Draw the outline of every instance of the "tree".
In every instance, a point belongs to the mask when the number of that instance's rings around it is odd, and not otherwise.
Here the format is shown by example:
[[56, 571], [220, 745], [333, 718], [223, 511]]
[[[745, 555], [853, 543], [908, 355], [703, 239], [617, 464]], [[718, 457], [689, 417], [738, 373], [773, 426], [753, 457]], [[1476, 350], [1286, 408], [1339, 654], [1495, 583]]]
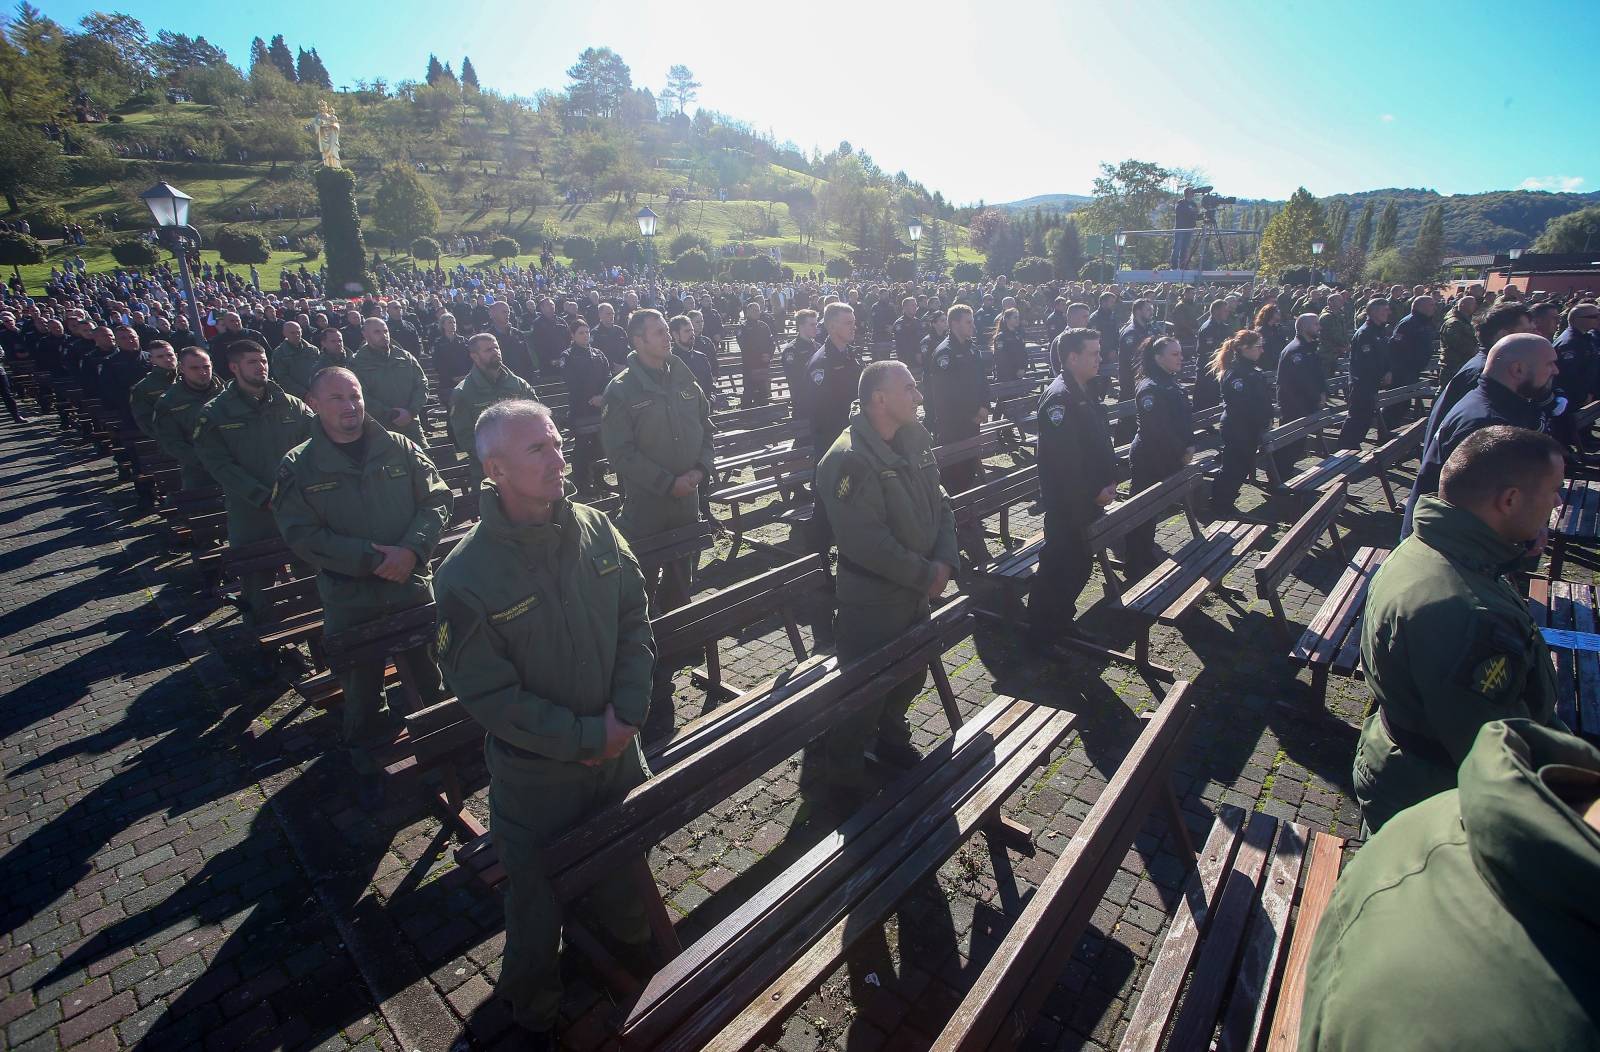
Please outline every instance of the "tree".
[[9, 213], [16, 213], [20, 208], [19, 200], [33, 192], [58, 189], [63, 180], [64, 166], [60, 147], [47, 139], [33, 127], [20, 125], [10, 120], [0, 120], [0, 194], [4, 195]]
[[1093, 182], [1093, 201], [1076, 213], [1082, 228], [1092, 233], [1109, 234], [1118, 230], [1149, 229], [1157, 210], [1170, 202], [1175, 196], [1166, 188], [1172, 178], [1173, 172], [1155, 163], [1128, 159], [1114, 166], [1107, 164], [1100, 165], [1101, 174]]
[[1600, 204], [1551, 219], [1532, 245], [1532, 251], [1540, 253], [1578, 253], [1587, 252], [1600, 247]]
[[150, 46], [145, 28], [138, 18], [119, 13], [92, 12], [79, 21], [85, 35], [109, 46], [120, 67], [119, 73], [135, 88], [144, 87], [151, 75]]
[[1373, 253], [1380, 253], [1387, 249], [1394, 247], [1398, 232], [1398, 208], [1396, 202], [1392, 199], [1387, 202], [1378, 224], [1373, 245]]
[[457, 80], [447, 64], [442, 65], [434, 54], [430, 53], [425, 81], [428, 86], [455, 85]]
[[977, 264], [969, 261], [956, 264], [952, 272], [952, 278], [959, 283], [968, 283], [981, 281], [983, 277], [983, 268]]
[[489, 253], [495, 259], [503, 259], [512, 258], [519, 254], [521, 250], [517, 242], [512, 238], [503, 235], [493, 238], [487, 245]]
[[273, 67], [290, 83], [296, 83], [296, 72], [294, 60], [282, 34], [278, 34], [272, 37], [268, 47], [268, 57]]
[[609, 47], [596, 48], [590, 47], [581, 53], [577, 62], [565, 72], [572, 82], [567, 91], [570, 108], [576, 115], [605, 118], [616, 115], [625, 94], [632, 89], [631, 72], [621, 58]]
[[4, 101], [7, 114], [15, 119], [42, 122], [63, 108], [66, 102], [67, 84], [62, 65], [65, 35], [61, 27], [25, 2], [18, 5], [16, 15], [0, 34], [0, 100]]
[[948, 239], [940, 220], [932, 219], [924, 224], [924, 235], [918, 255], [919, 266], [923, 272], [943, 277], [948, 269]]
[[1039, 257], [1027, 257], [1022, 259], [1011, 268], [1011, 277], [1026, 284], [1040, 284], [1050, 281], [1054, 276], [1054, 269], [1050, 261]]
[[1427, 211], [1417, 237], [1408, 255], [1407, 260], [1411, 283], [1430, 283], [1438, 273], [1443, 261], [1445, 244], [1444, 237], [1444, 217], [1442, 204], [1434, 204]]
[[250, 47], [250, 64], [248, 72], [253, 75], [256, 69], [270, 64], [271, 60], [267, 44], [259, 35], [252, 39]]
[[683, 114], [687, 105], [697, 99], [697, 89], [702, 86], [700, 82], [696, 81], [690, 69], [681, 63], [671, 66], [667, 74], [667, 86], [663, 89], [662, 96], [663, 101], [676, 103], [678, 113]]
[[670, 264], [669, 269], [675, 278], [690, 280], [706, 280], [712, 276], [713, 270], [710, 258], [701, 247], [693, 247], [679, 255]]
[[1084, 261], [1083, 248], [1076, 221], [1069, 217], [1062, 226], [1049, 232], [1046, 237], [1047, 252], [1057, 275], [1068, 277], [1079, 273]]
[[141, 238], [128, 238], [112, 242], [111, 249], [112, 258], [120, 265], [125, 267], [142, 268], [154, 266], [160, 259], [160, 252], [155, 245]]
[[408, 244], [417, 238], [431, 234], [437, 229], [441, 216], [440, 210], [431, 193], [413, 167], [404, 165], [395, 165], [386, 170], [373, 199], [372, 218], [378, 227], [390, 234], [395, 241]]
[[442, 252], [439, 242], [431, 237], [425, 236], [415, 239], [410, 246], [410, 254], [416, 258], [431, 261], [439, 260]]
[[156, 72], [164, 78], [171, 78], [189, 69], [213, 67], [225, 63], [227, 58], [223, 50], [211, 44], [202, 36], [192, 38], [184, 34], [161, 29], [157, 35], [157, 42], [150, 46], [149, 53]]
[[373, 285], [366, 268], [365, 246], [354, 196], [354, 177], [349, 169], [318, 167], [315, 177], [322, 217], [321, 223], [326, 253], [326, 278], [328, 295], [347, 296], [372, 290]]
[[1292, 268], [1318, 265], [1311, 248], [1313, 241], [1327, 241], [1325, 218], [1321, 204], [1303, 186], [1293, 193], [1285, 206], [1267, 224], [1260, 240], [1260, 269], [1272, 278]]
[[846, 258], [836, 257], [828, 261], [825, 267], [825, 274], [829, 277], [840, 279], [846, 279], [850, 277], [852, 272], [852, 266]]
[[267, 238], [260, 230], [249, 227], [223, 226], [213, 234], [211, 240], [225, 262], [232, 264], [264, 264], [270, 259], [270, 244]]
[[21, 277], [17, 268], [21, 265], [31, 265], [43, 262], [46, 256], [44, 247], [37, 239], [30, 235], [11, 231], [0, 231], [0, 266], [7, 265], [13, 266], [14, 276]]
[[1348, 227], [1350, 212], [1348, 201], [1338, 200], [1329, 208], [1327, 220], [1328, 232], [1328, 255], [1337, 255], [1342, 251]]
[[1383, 249], [1376, 249], [1367, 260], [1362, 272], [1362, 277], [1364, 281], [1387, 284], [1402, 283], [1409, 277], [1407, 261], [1398, 248], [1391, 246]]
[[462, 87], [466, 90], [476, 92], [481, 90], [477, 73], [469, 57], [464, 57], [460, 77]]
[[297, 80], [301, 83], [328, 90], [332, 89], [331, 79], [316, 50], [298, 49], [296, 63]]
[[1374, 226], [1374, 199], [1368, 197], [1357, 224], [1355, 236], [1355, 246], [1361, 254], [1365, 254], [1370, 249]]

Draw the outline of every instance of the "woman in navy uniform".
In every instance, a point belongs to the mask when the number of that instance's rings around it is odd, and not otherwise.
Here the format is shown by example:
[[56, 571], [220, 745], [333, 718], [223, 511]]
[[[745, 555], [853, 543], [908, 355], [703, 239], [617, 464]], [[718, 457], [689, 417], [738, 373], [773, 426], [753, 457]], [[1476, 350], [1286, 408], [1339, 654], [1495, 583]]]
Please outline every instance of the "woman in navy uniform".
[[[1193, 427], [1191, 402], [1181, 385], [1182, 345], [1175, 335], [1147, 337], [1139, 346], [1139, 380], [1135, 395], [1137, 426], [1131, 449], [1131, 492], [1135, 494], [1166, 479], [1189, 462], [1193, 454]], [[1129, 532], [1126, 543], [1126, 558], [1131, 579], [1141, 577], [1160, 561], [1154, 543], [1156, 524], [1154, 520]]]
[[1019, 310], [1013, 307], [1005, 309], [997, 320], [992, 337], [992, 347], [996, 382], [1005, 382], [1018, 379], [1027, 368], [1028, 360], [1027, 345], [1022, 326], [1022, 319]]
[[1223, 343], [1210, 366], [1213, 375], [1218, 377], [1224, 409], [1221, 425], [1223, 443], [1221, 468], [1213, 489], [1211, 505], [1213, 518], [1238, 515], [1235, 504], [1242, 482], [1251, 475], [1264, 433], [1272, 424], [1273, 402], [1265, 374], [1257, 367], [1265, 345], [1260, 333], [1247, 329], [1236, 334]]

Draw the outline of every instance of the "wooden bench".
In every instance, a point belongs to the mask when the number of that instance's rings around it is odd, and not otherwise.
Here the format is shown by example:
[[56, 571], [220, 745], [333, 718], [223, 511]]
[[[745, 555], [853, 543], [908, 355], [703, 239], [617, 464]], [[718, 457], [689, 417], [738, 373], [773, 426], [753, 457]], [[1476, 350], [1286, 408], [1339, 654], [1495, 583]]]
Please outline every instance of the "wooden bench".
[[1374, 449], [1361, 454], [1362, 467], [1358, 475], [1370, 474], [1378, 480], [1391, 512], [1398, 512], [1400, 507], [1390, 480], [1390, 473], [1412, 457], [1421, 453], [1427, 424], [1427, 417], [1421, 417], [1403, 427]]
[[[645, 853], [663, 838], [803, 748], [834, 725], [879, 702], [886, 691], [920, 668], [932, 668], [952, 728], [962, 724], [942, 663], [943, 652], [971, 632], [966, 598], [960, 596], [890, 643], [845, 666], [819, 663], [821, 670], [796, 689], [776, 692], [763, 704], [717, 710], [684, 746], [657, 757], [652, 778], [630, 792], [624, 800], [591, 817], [553, 842], [543, 856], [557, 901], [566, 902], [586, 893], [600, 876], [630, 873], [650, 908], [656, 944], [665, 957], [676, 957], [682, 950], [649, 870]], [[471, 875], [497, 888], [506, 879], [490, 834], [483, 834], [457, 850], [456, 859]]]
[[1182, 754], [1196, 713], [1185, 682], [1178, 682], [1171, 689], [1094, 804], [931, 1047], [937, 1052], [967, 1052], [1020, 1046], [1075, 951], [1105, 893], [1158, 802], [1164, 807], [1168, 835], [1177, 841], [1177, 853], [1192, 868], [1197, 860], [1171, 784], [1172, 770]]
[[1345, 570], [1291, 650], [1290, 659], [1294, 664], [1311, 669], [1313, 691], [1320, 705], [1325, 700], [1327, 681], [1331, 671], [1346, 676], [1360, 676], [1361, 616], [1371, 579], [1389, 553], [1389, 549], [1362, 546], [1348, 562]]
[[1594, 546], [1600, 537], [1600, 482], [1583, 479], [1569, 479], [1563, 489], [1562, 501], [1552, 512], [1549, 522], [1550, 542], [1550, 578], [1559, 579], [1571, 545]]
[[1039, 492], [1038, 468], [1036, 464], [1030, 464], [984, 482], [950, 497], [957, 530], [982, 522], [992, 516], [999, 515], [998, 535], [1007, 553], [1017, 545], [1009, 529], [1010, 511], [1014, 506], [1037, 499]]
[[1186, 887], [1119, 1048], [1120, 1052], [1203, 1052], [1210, 1049], [1292, 1052], [1297, 1046], [1307, 960], [1343, 861], [1344, 840], [1267, 814], [1223, 805]]
[[1257, 565], [1254, 572], [1257, 597], [1267, 602], [1274, 617], [1273, 623], [1285, 643], [1290, 643], [1289, 620], [1282, 606], [1281, 591], [1284, 582], [1310, 552], [1319, 536], [1326, 530], [1332, 546], [1342, 559], [1346, 558], [1343, 542], [1337, 527], [1337, 517], [1345, 508], [1348, 498], [1347, 484], [1340, 478], [1328, 486], [1317, 501], [1283, 536]]
[[621, 1030], [624, 1047], [665, 1052], [733, 1052], [757, 1047], [764, 1033], [791, 1011], [837, 967], [857, 939], [877, 929], [904, 896], [932, 875], [973, 833], [993, 822], [1005, 800], [1070, 732], [1076, 717], [1072, 713], [998, 696], [924, 758], [655, 975], [632, 1008]]
[[[1399, 387], [1380, 391], [1376, 400], [1377, 412], [1374, 419], [1378, 432], [1380, 444], [1386, 441], [1392, 436], [1386, 411], [1394, 406], [1431, 399], [1435, 395], [1436, 389], [1425, 381]], [[1427, 415], [1424, 405], [1423, 418]]]
[[[1557, 714], [1569, 728], [1594, 742], [1600, 740], [1600, 653], [1588, 649], [1551, 646], [1557, 677]], [[1538, 627], [1592, 634], [1597, 631], [1596, 592], [1593, 584], [1533, 577], [1530, 581], [1528, 605], [1531, 614]]]

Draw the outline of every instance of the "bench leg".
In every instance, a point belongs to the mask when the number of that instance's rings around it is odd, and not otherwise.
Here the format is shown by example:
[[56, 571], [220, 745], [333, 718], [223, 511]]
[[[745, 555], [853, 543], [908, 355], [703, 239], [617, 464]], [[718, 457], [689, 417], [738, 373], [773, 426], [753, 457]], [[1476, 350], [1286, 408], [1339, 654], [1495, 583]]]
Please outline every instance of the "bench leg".
[[1390, 479], [1386, 470], [1380, 468], [1377, 474], [1384, 495], [1391, 512], [1398, 512], [1399, 509]]
[[952, 732], [961, 727], [964, 722], [956, 702], [954, 693], [941, 659], [936, 657], [930, 664], [930, 669], [943, 707]]
[[653, 940], [661, 956], [666, 959], [676, 958], [682, 951], [682, 945], [676, 932], [670, 915], [658, 891], [646, 857], [642, 853], [629, 867], [629, 877], [645, 905]]
[[739, 502], [735, 502], [730, 505], [732, 541], [728, 557], [729, 562], [736, 557], [743, 541], [744, 531], [742, 520], [741, 506]]
[[804, 662], [808, 656], [807, 650], [797, 622], [791, 609], [786, 605], [782, 611], [785, 630], [797, 662]]
[[1163, 805], [1172, 834], [1182, 848], [1180, 855], [1188, 868], [1194, 868], [1198, 860], [1198, 855], [1191, 838], [1180, 806], [1169, 779], [1162, 789]]
[[1177, 677], [1175, 670], [1152, 661], [1150, 657], [1150, 637], [1151, 625], [1147, 622], [1141, 626], [1135, 645], [1134, 662], [1142, 669], [1147, 670], [1158, 679], [1169, 682], [1175, 682]]
[[441, 771], [442, 791], [439, 796], [446, 817], [463, 835], [465, 840], [469, 842], [483, 836], [488, 830], [475, 819], [466, 806], [466, 798], [458, 770], [454, 764], [446, 764]]
[[987, 838], [993, 846], [1010, 849], [1030, 857], [1036, 852], [1033, 840], [1033, 829], [1006, 816], [997, 814], [983, 827]]
[[643, 991], [643, 984], [623, 967], [598, 939], [581, 924], [568, 919], [563, 925], [562, 936], [568, 941], [593, 964], [606, 984], [625, 998], [633, 998]]
[[1313, 667], [1312, 674], [1312, 693], [1319, 707], [1325, 707], [1327, 687], [1329, 672], [1328, 668], [1324, 666]]

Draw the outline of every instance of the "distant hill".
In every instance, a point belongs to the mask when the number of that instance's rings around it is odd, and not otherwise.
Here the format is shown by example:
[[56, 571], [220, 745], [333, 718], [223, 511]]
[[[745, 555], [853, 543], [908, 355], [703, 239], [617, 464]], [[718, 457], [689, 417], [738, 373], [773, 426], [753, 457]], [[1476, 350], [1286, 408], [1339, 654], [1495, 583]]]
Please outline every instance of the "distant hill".
[[991, 205], [1004, 212], [1029, 211], [1036, 208], [1046, 211], [1071, 212], [1087, 204], [1093, 200], [1091, 196], [1071, 194], [1049, 194], [1040, 195], [1017, 201]]
[[[1380, 216], [1388, 201], [1395, 200], [1398, 208], [1398, 242], [1404, 246], [1414, 240], [1429, 205], [1443, 203], [1447, 251], [1456, 254], [1485, 253], [1528, 245], [1553, 218], [1599, 203], [1600, 192], [1571, 193], [1519, 190], [1445, 196], [1429, 189], [1387, 188], [1332, 196], [1321, 198], [1325, 206], [1340, 199], [1350, 203], [1352, 231], [1369, 198], [1374, 201], [1375, 214]], [[1046, 211], [1072, 212], [1092, 200], [1088, 196], [1069, 194], [1049, 194], [993, 206], [1007, 212], [1032, 210], [1035, 206]], [[1241, 201], [1243, 205], [1257, 204], [1282, 205], [1282, 201]]]

